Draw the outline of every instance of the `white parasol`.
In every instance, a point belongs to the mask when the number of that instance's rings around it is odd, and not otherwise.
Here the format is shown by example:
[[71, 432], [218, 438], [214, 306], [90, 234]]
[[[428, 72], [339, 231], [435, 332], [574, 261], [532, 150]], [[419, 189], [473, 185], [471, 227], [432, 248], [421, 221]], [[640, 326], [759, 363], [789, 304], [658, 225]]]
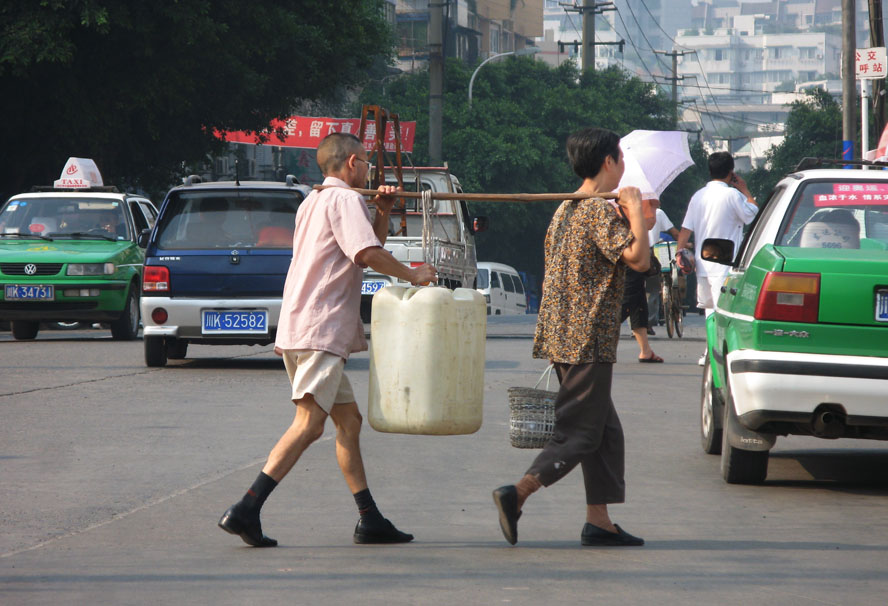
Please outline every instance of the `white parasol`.
[[682, 171], [693, 165], [689, 150], [686, 131], [662, 131], [634, 130], [620, 140], [620, 145], [624, 154], [625, 170], [618, 187], [629, 186], [637, 187], [641, 190], [643, 198], [654, 198], [659, 199], [665, 189]]

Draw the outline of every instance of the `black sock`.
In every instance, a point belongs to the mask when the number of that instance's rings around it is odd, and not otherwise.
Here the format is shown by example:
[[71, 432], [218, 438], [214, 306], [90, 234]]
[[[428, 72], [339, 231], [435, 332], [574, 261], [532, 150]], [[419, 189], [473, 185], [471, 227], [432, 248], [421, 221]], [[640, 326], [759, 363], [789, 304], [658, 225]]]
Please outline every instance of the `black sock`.
[[253, 484], [241, 500], [245, 510], [250, 513], [258, 513], [267, 498], [278, 484], [274, 479], [262, 472], [260, 472]]
[[367, 488], [353, 495], [359, 511], [361, 518], [368, 521], [382, 521], [383, 518], [376, 505], [374, 500], [371, 495], [369, 488]]

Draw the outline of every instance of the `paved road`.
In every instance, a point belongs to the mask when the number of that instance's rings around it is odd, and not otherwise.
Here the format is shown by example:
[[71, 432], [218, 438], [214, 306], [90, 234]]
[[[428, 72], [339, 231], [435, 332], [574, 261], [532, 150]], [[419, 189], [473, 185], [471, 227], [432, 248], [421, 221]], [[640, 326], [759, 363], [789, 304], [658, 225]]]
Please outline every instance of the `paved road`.
[[[699, 318], [692, 316], [686, 340], [653, 337], [654, 350], [668, 360], [664, 365], [638, 365], [636, 345], [627, 337], [621, 340], [613, 394], [627, 435], [628, 503], [611, 508], [615, 521], [648, 541], [638, 549], [583, 549], [578, 544], [584, 509], [580, 471], [532, 498], [519, 525], [520, 542], [514, 548], [502, 540], [489, 490], [518, 479], [535, 453], [508, 447], [506, 387], [532, 384], [544, 365], [530, 358], [532, 324], [524, 317], [491, 321], [487, 349], [484, 425], [474, 436], [431, 437], [382, 434], [367, 428], [362, 439], [373, 491], [385, 515], [418, 537], [413, 544], [389, 547], [353, 546], [350, 539], [357, 512], [336, 467], [330, 431], [311, 449], [268, 501], [263, 516], [266, 531], [281, 542], [280, 548], [256, 551], [215, 527], [219, 514], [245, 491], [292, 414], [283, 366], [269, 348], [192, 348], [192, 358], [155, 370], [143, 366], [141, 343], [116, 343], [103, 331], [43, 332], [35, 343], [13, 342], [6, 332], [0, 340], [0, 604], [510, 604], [576, 603], [664, 605], [693, 604], [884, 604], [888, 589], [887, 449], [880, 442], [779, 439], [765, 487], [728, 486], [719, 478], [718, 458], [703, 455], [696, 432], [702, 335]], [[358, 354], [347, 366], [363, 408], [367, 391], [368, 359]]]

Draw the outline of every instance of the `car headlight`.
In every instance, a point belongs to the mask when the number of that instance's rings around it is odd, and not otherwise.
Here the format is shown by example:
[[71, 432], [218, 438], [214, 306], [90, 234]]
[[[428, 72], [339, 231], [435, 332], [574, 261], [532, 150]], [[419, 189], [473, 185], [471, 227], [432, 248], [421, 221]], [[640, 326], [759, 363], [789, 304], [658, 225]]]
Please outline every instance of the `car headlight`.
[[110, 275], [115, 273], [116, 269], [115, 263], [107, 263], [73, 264], [69, 264], [67, 268], [67, 275], [86, 276]]

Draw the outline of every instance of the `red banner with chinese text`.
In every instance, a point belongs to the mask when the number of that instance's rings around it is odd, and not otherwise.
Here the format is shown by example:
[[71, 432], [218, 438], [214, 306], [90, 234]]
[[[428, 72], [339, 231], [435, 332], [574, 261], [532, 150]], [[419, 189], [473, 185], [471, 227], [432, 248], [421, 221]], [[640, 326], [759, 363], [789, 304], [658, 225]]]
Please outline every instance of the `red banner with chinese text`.
[[888, 184], [884, 183], [833, 183], [833, 194], [815, 194], [813, 198], [815, 207], [853, 206], [872, 205], [882, 205], [888, 202]]
[[[319, 117], [292, 116], [284, 120], [274, 120], [271, 124], [265, 145], [316, 149], [321, 140], [332, 132], [344, 132], [359, 135], [360, 119], [342, 119]], [[416, 122], [405, 122], [400, 122], [401, 148], [402, 152], [412, 152], [416, 126]], [[227, 142], [255, 144], [259, 143], [257, 135], [239, 131], [233, 131], [225, 133], [219, 132], [217, 136]], [[376, 122], [368, 122], [363, 143], [366, 150], [373, 148], [376, 137]], [[392, 120], [386, 124], [385, 147], [388, 152], [395, 152], [395, 137]], [[285, 138], [281, 141], [274, 131], [280, 129]]]

